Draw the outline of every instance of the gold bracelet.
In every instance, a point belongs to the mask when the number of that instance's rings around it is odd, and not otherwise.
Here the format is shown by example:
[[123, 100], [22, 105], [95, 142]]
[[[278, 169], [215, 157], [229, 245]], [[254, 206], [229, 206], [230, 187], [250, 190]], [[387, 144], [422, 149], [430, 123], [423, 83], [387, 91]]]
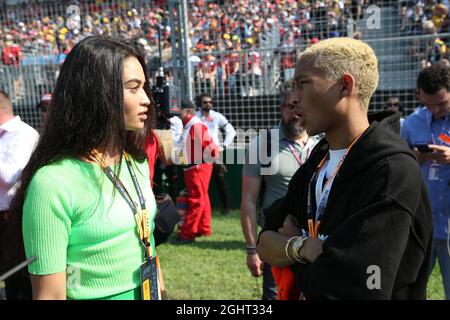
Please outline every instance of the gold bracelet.
[[301, 236], [303, 237], [300, 237], [303, 241], [302, 247], [298, 251], [294, 249], [293, 252], [293, 257], [296, 261], [300, 263], [305, 264], [309, 263], [309, 261], [308, 261], [302, 257], [301, 258], [300, 251], [303, 247], [306, 241], [309, 237], [305, 236]]
[[287, 242], [285, 248], [285, 253], [287, 258], [294, 264], [297, 263], [289, 256], [288, 252], [288, 248], [291, 243], [297, 239], [301, 237], [297, 236], [293, 236], [295, 237], [291, 237]]

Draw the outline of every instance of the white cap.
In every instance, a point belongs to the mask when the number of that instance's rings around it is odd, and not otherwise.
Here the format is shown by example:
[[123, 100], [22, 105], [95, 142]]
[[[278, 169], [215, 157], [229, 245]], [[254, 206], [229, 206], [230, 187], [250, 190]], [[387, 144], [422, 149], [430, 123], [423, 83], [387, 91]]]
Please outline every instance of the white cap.
[[44, 94], [41, 99], [41, 102], [50, 102], [52, 98], [52, 95], [50, 94]]
[[146, 46], [148, 43], [146, 39], [142, 38], [141, 37], [138, 41], [139, 44], [143, 46]]
[[191, 64], [192, 63], [200, 63], [201, 61], [201, 59], [197, 56], [194, 55], [190, 57]]

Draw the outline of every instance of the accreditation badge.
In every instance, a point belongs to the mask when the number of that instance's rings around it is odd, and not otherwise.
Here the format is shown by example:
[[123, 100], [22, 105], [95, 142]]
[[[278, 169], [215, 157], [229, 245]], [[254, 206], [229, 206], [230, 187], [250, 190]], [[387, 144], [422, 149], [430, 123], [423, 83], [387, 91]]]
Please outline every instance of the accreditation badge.
[[156, 263], [156, 256], [145, 260], [145, 262], [141, 265], [140, 270], [141, 294], [142, 300], [161, 300], [158, 279], [158, 275]]
[[429, 167], [428, 178], [429, 181], [439, 181], [439, 163], [432, 162]]

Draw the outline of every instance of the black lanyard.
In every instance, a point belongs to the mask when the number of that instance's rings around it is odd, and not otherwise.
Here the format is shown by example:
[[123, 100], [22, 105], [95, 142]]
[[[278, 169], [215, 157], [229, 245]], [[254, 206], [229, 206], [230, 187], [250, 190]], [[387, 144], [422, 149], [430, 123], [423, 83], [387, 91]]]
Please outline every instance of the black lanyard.
[[116, 175], [110, 167], [106, 165], [96, 151], [93, 151], [92, 155], [101, 168], [130, 207], [134, 215], [137, 224], [138, 232], [139, 233], [141, 242], [145, 249], [146, 258], [150, 259], [152, 255], [152, 252], [150, 244], [150, 233], [148, 225], [148, 214], [146, 209], [145, 200], [137, 178], [128, 155], [124, 152], [126, 163], [135, 188], [139, 198], [140, 206], [140, 211], [139, 209], [120, 179]]
[[[138, 181], [130, 160], [127, 154], [125, 152], [124, 155], [128, 169], [130, 174], [135, 188], [137, 192], [141, 208], [141, 210], [146, 210], [146, 206], [144, 197]], [[131, 202], [129, 202], [134, 204], [135, 211], [136, 209], [137, 211], [137, 207], [131, 199], [131, 196], [130, 198]]]

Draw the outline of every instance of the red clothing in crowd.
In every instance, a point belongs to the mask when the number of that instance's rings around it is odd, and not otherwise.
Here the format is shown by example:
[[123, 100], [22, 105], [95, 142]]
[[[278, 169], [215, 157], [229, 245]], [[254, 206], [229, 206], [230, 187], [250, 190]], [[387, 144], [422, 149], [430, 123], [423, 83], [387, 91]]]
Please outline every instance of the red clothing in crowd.
[[13, 44], [2, 49], [2, 60], [3, 64], [8, 65], [19, 65], [22, 56], [22, 52], [19, 46], [14, 44]]
[[233, 74], [239, 70], [239, 66], [238, 63], [240, 62], [239, 55], [236, 53], [232, 53], [230, 54], [225, 56], [222, 63], [223, 65], [223, 67], [226, 73], [226, 75], [230, 75]]
[[209, 78], [209, 76], [208, 77], [205, 75], [210, 75], [211, 73], [215, 72], [217, 68], [217, 64], [216, 59], [213, 55], [208, 55], [203, 57], [201, 63], [200, 61], [199, 67], [202, 71], [204, 79], [205, 78]]
[[145, 149], [147, 157], [150, 174], [150, 179], [153, 185], [153, 182], [155, 167], [156, 162], [159, 155], [159, 145], [158, 140], [155, 133], [153, 131], [149, 136], [148, 134], [145, 144]]
[[199, 118], [193, 115], [187, 118], [183, 123], [185, 129], [189, 130], [189, 132], [183, 134], [183, 145], [186, 146], [187, 158], [189, 164], [198, 164], [206, 162], [212, 162], [212, 159], [204, 159], [204, 155], [211, 155], [212, 158], [217, 158], [219, 154], [218, 147], [214, 143], [210, 134], [207, 126], [203, 124]]

